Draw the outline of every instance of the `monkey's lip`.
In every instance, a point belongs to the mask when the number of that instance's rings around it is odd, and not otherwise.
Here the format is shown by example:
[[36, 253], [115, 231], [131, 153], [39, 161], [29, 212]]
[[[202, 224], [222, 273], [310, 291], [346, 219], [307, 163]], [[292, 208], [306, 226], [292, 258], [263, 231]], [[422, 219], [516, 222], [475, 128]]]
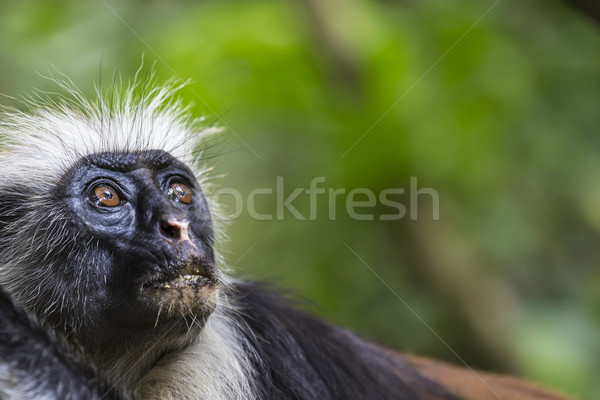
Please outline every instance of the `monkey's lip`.
[[159, 289], [179, 289], [191, 287], [197, 288], [205, 286], [211, 283], [210, 279], [204, 276], [198, 275], [189, 275], [179, 275], [177, 278], [166, 281], [156, 281], [144, 286]]
[[207, 286], [213, 286], [217, 284], [217, 281], [212, 273], [207, 272], [207, 266], [190, 265], [188, 264], [181, 268], [177, 269], [173, 272], [169, 272], [156, 274], [145, 280], [141, 285], [141, 289], [151, 288], [156, 289], [173, 289], [196, 288]]

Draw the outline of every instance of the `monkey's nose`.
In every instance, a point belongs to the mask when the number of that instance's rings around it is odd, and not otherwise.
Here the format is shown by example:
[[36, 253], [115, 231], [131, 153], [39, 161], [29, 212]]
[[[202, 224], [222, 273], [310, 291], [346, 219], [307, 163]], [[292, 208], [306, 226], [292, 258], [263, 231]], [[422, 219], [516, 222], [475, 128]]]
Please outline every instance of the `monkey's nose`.
[[161, 234], [167, 239], [172, 242], [178, 242], [189, 241], [191, 244], [191, 240], [189, 236], [189, 227], [190, 223], [188, 220], [184, 219], [181, 220], [172, 218], [161, 219], [159, 226]]

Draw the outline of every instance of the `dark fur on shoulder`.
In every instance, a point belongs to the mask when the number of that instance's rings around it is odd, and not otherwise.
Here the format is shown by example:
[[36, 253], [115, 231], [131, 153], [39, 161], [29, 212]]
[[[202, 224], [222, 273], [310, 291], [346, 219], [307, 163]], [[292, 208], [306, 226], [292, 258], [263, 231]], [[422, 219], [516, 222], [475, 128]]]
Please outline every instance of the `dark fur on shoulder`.
[[255, 368], [259, 398], [270, 399], [348, 399], [456, 400], [460, 399], [440, 385], [422, 376], [398, 354], [380, 348], [359, 338], [352, 333], [328, 323], [290, 305], [288, 301], [262, 283], [240, 283], [235, 286], [237, 302], [240, 312], [235, 315], [257, 357]]

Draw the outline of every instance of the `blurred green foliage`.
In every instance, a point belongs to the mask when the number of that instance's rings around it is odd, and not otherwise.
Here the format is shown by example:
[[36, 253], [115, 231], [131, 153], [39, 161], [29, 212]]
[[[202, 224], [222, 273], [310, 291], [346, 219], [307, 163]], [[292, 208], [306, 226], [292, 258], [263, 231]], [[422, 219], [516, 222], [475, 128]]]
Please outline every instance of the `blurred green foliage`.
[[[367, 1], [363, 0], [259, 1], [43, 1], [22, 2], [0, 1], [0, 92], [13, 97], [36, 88], [53, 92], [55, 85], [39, 75], [55, 68], [70, 77], [86, 93], [92, 94], [94, 82], [112, 86], [114, 71], [128, 81], [145, 57], [146, 65], [154, 63], [160, 81], [174, 76], [193, 81], [181, 94], [196, 112], [227, 127], [227, 143], [218, 148], [217, 171], [228, 174], [217, 182], [247, 194], [256, 187], [274, 187], [278, 176], [285, 177], [286, 194], [296, 187], [307, 187], [314, 177], [326, 177], [325, 188], [368, 188], [376, 192], [392, 187], [408, 188], [409, 177], [417, 176], [421, 187], [435, 188], [440, 196], [440, 221], [433, 220], [425, 203], [417, 221], [355, 221], [340, 211], [334, 221], [327, 217], [328, 201], [320, 201], [317, 220], [297, 221], [288, 214], [283, 221], [256, 221], [245, 213], [230, 225], [227, 258], [240, 276], [271, 280], [311, 299], [314, 312], [391, 347], [461, 363], [452, 350], [473, 367], [519, 374], [582, 399], [600, 399], [600, 58], [600, 27], [557, 0], [487, 1]], [[256, 203], [261, 212], [273, 212], [275, 203], [266, 197]], [[301, 198], [294, 205], [307, 216], [309, 202]], [[12, 104], [10, 97], [1, 98], [0, 103]], [[335, 205], [344, 209], [343, 197]]]

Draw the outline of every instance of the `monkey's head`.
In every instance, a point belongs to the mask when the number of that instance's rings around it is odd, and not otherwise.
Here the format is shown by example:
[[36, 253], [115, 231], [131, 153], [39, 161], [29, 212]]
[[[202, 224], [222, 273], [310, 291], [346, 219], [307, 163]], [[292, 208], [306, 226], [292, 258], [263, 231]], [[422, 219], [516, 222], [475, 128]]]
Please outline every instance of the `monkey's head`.
[[216, 306], [223, 278], [215, 263], [213, 223], [203, 185], [204, 170], [198, 167], [198, 130], [185, 120], [186, 116], [176, 103], [169, 102], [170, 90], [157, 89], [137, 100], [128, 97], [118, 106], [84, 103], [73, 109], [64, 105], [51, 108], [38, 107], [26, 113], [13, 111], [4, 116], [0, 132], [2, 139], [0, 162], [0, 284], [45, 326], [65, 335], [72, 334], [87, 347], [113, 343], [135, 343], [162, 335], [179, 339], [192, 329], [199, 329]]

